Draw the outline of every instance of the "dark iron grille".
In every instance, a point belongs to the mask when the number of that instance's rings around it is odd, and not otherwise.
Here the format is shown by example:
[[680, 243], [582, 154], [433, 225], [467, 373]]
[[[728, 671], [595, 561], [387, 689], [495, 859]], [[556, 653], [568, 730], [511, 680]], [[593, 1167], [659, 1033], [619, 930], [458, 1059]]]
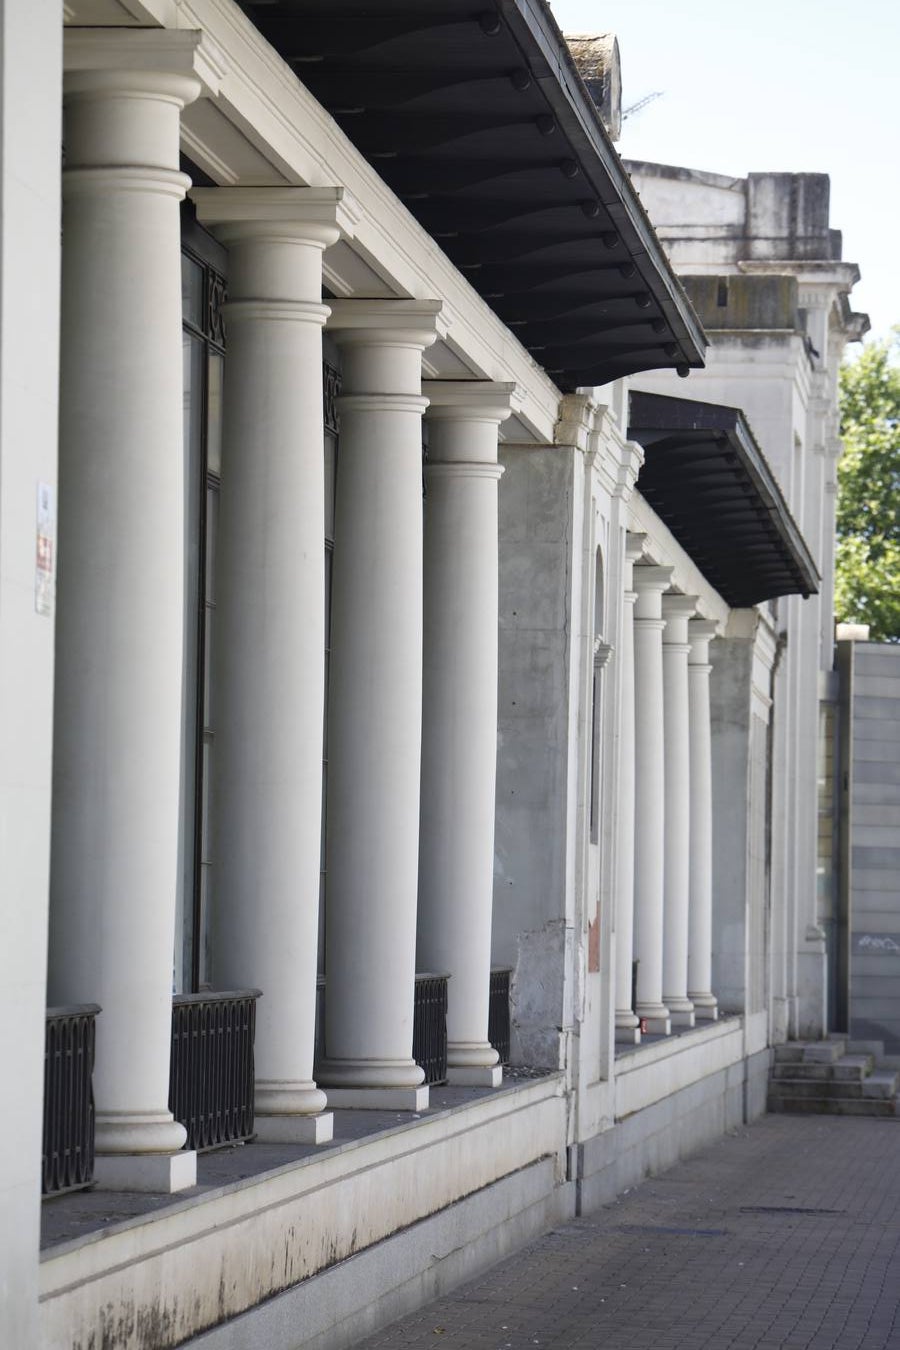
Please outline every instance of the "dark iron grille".
[[488, 1032], [489, 1043], [497, 1051], [500, 1064], [508, 1064], [510, 1059], [510, 1006], [509, 999], [511, 970], [507, 968], [493, 968], [490, 973]]
[[175, 1119], [185, 1126], [188, 1136], [185, 1148], [203, 1150], [250, 1138], [254, 1130], [254, 1057], [255, 1005], [261, 991], [246, 990], [234, 992], [180, 995], [173, 998], [169, 1107]]
[[101, 1009], [95, 1004], [46, 1009], [42, 1176], [42, 1193], [49, 1195], [89, 1186], [93, 1179], [94, 1157], [94, 1105], [92, 1087], [95, 1039], [95, 1016]]
[[417, 974], [415, 982], [413, 1044], [413, 1059], [425, 1072], [425, 1085], [436, 1085], [447, 1081], [447, 1040], [446, 1023], [448, 976], [433, 974]]

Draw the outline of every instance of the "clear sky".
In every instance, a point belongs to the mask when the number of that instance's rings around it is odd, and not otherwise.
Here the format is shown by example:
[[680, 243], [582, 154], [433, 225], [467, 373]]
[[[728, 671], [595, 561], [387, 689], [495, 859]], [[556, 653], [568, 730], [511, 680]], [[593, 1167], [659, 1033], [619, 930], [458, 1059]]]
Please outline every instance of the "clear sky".
[[739, 176], [762, 171], [828, 172], [831, 179], [831, 226], [843, 232], [843, 259], [858, 263], [862, 277], [851, 298], [853, 308], [870, 313], [873, 335], [881, 337], [900, 320], [900, 2], [894, 0], [626, 0], [550, 0], [554, 15], [564, 33], [615, 32], [619, 41], [625, 109], [656, 90], [663, 95], [627, 119], [617, 148], [623, 156]]

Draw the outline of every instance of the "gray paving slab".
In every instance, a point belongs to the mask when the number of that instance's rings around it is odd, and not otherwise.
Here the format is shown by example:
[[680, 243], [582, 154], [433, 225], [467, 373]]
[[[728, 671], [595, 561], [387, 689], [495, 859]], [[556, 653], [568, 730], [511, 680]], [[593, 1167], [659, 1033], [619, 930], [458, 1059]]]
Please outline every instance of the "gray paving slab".
[[874, 1119], [769, 1116], [734, 1133], [657, 1178], [645, 1181], [608, 1206], [558, 1227], [479, 1278], [361, 1342], [354, 1350], [591, 1350], [900, 1350], [900, 1122]]

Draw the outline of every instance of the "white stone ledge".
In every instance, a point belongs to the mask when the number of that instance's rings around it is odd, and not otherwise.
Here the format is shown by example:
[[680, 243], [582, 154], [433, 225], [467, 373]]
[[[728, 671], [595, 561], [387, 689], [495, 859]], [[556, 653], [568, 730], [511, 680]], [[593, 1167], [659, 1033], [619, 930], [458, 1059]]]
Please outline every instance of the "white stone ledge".
[[565, 1177], [566, 1104], [562, 1075], [503, 1088], [489, 1096], [343, 1145], [256, 1176], [181, 1199], [159, 1210], [44, 1251], [40, 1269], [42, 1348], [60, 1350], [96, 1337], [98, 1308], [110, 1325], [125, 1330], [116, 1344], [123, 1350], [138, 1350], [136, 1326], [154, 1325], [159, 1350], [234, 1316], [542, 1158], [552, 1158], [559, 1184]]
[[621, 1120], [723, 1069], [740, 1062], [744, 1056], [744, 1039], [743, 1018], [731, 1017], [651, 1045], [642, 1045], [616, 1058], [615, 1067], [615, 1117]]

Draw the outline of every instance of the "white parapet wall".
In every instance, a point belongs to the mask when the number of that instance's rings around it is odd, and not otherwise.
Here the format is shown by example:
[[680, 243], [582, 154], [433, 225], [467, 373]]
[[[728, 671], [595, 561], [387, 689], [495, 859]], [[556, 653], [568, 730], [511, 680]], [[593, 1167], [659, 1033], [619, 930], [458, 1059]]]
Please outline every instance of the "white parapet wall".
[[[452, 1243], [453, 1222], [413, 1247], [405, 1260], [379, 1261], [376, 1284], [344, 1277], [337, 1306], [307, 1287], [302, 1297], [319, 1311], [294, 1323], [291, 1340], [276, 1340], [271, 1326], [262, 1340], [252, 1318], [244, 1318], [236, 1340], [230, 1330], [202, 1343], [217, 1347], [257, 1344], [293, 1350], [328, 1329], [326, 1344], [335, 1350], [401, 1310], [404, 1286], [411, 1306], [440, 1291], [442, 1279], [432, 1273], [457, 1244], [482, 1243], [481, 1265], [555, 1222], [566, 1209], [565, 1163], [566, 1104], [559, 1075], [552, 1075], [369, 1138], [349, 1142], [326, 1153], [167, 1205], [163, 1210], [48, 1250], [40, 1267], [42, 1350], [83, 1350], [102, 1344], [121, 1350], [164, 1350], [261, 1304], [298, 1289], [318, 1275], [440, 1213], [447, 1215], [467, 1197], [486, 1196], [497, 1183], [521, 1174], [522, 1184], [508, 1185], [485, 1206], [471, 1206]], [[444, 1274], [464, 1278], [471, 1268], [452, 1261]], [[373, 1298], [386, 1300], [384, 1317], [366, 1308]]]

